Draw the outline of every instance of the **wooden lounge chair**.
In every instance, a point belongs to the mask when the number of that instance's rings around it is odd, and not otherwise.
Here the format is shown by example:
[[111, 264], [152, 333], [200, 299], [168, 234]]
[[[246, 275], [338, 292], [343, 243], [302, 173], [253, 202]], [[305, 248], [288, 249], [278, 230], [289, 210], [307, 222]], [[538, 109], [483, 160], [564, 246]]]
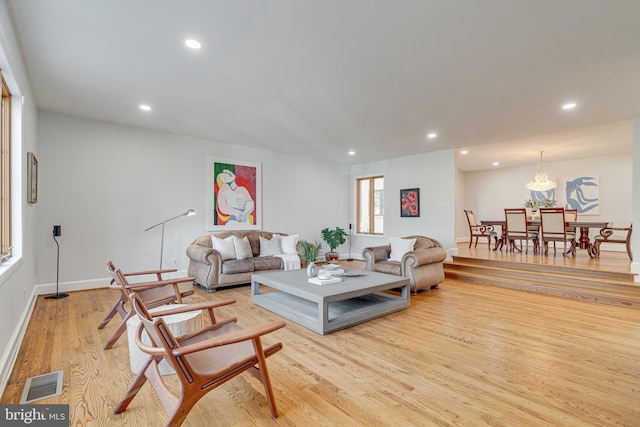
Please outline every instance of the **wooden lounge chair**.
[[[126, 298], [120, 291], [120, 287], [116, 282], [113, 276], [109, 284], [109, 288], [113, 289], [118, 291], [119, 297], [101, 322], [98, 326], [98, 329], [103, 329], [117, 313], [124, 319], [127, 315], [127, 310], [123, 307], [128, 301], [128, 295]], [[161, 270], [152, 270], [132, 272], [124, 273], [125, 277], [155, 275], [158, 282], [163, 280], [162, 274], [177, 272], [177, 269], [163, 269]], [[116, 268], [112, 261], [108, 261], [106, 266], [111, 276], [116, 269]], [[181, 291], [179, 296], [183, 297], [194, 294], [192, 289], [188, 291]]]
[[122, 273], [118, 276], [114, 273], [118, 270], [110, 260], [107, 264], [108, 270], [112, 277], [112, 283], [116, 284], [120, 291], [119, 298], [105, 318], [97, 328], [102, 329], [117, 312], [121, 315], [122, 319], [120, 324], [106, 343], [104, 349], [111, 349], [126, 329], [126, 323], [134, 314], [132, 310], [127, 311], [124, 304], [128, 302], [129, 296], [132, 292], [138, 292], [145, 303], [151, 308], [167, 304], [178, 303], [182, 303], [182, 297], [194, 294], [193, 290], [185, 291], [181, 291], [179, 285], [182, 283], [189, 282], [193, 283], [193, 277], [158, 280], [149, 282], [131, 283], [128, 282], [127, 276], [138, 276], [146, 274], [155, 274], [159, 277], [168, 270], [157, 270], [127, 274]]
[[[122, 413], [127, 408], [143, 385], [148, 380], [158, 397], [168, 417], [166, 426], [180, 426], [193, 406], [206, 394], [245, 371], [249, 372], [262, 382], [272, 417], [276, 418], [278, 414], [265, 359], [282, 349], [281, 342], [263, 348], [262, 336], [285, 326], [283, 321], [275, 321], [243, 329], [236, 325], [236, 317], [217, 322], [212, 316], [212, 323], [199, 331], [175, 338], [164, 322], [162, 315], [181, 313], [186, 311], [206, 308], [213, 314], [213, 308], [235, 302], [230, 300], [192, 304], [154, 315], [150, 314], [141, 297], [134, 292], [130, 297], [131, 304], [141, 321], [136, 334], [136, 343], [141, 350], [149, 354], [149, 358], [115, 409], [114, 414]], [[180, 389], [177, 395], [168, 387], [158, 369], [158, 363], [164, 359], [174, 368], [180, 383]], [[145, 344], [142, 339], [143, 330], [151, 337], [152, 345]]]

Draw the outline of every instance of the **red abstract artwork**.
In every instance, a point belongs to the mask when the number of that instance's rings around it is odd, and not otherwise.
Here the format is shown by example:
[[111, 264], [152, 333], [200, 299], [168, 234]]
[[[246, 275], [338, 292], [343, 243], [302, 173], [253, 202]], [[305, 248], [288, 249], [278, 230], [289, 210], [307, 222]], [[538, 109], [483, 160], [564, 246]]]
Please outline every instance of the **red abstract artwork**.
[[412, 189], [404, 189], [400, 190], [401, 212], [401, 217], [420, 217], [419, 192], [419, 188], [414, 188]]

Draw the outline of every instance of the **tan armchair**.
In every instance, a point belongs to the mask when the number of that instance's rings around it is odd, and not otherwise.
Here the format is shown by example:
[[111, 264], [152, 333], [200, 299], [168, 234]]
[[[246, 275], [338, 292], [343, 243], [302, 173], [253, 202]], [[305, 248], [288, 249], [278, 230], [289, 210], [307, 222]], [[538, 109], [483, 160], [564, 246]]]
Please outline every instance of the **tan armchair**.
[[399, 261], [390, 259], [392, 250], [391, 244], [380, 246], [364, 248], [362, 254], [366, 262], [365, 269], [378, 272], [402, 276], [409, 279], [411, 291], [414, 296], [420, 289], [435, 289], [445, 279], [443, 264], [446, 257], [446, 252], [440, 242], [434, 239], [423, 236], [407, 236], [401, 240], [416, 239], [413, 249], [403, 254]]

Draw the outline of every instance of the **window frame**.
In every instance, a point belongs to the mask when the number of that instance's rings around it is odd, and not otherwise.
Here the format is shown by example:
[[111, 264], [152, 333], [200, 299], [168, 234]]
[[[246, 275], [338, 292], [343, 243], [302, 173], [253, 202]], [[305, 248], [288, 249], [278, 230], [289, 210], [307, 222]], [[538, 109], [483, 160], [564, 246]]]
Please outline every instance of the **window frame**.
[[[355, 230], [357, 234], [375, 236], [382, 236], [384, 233], [384, 229], [380, 232], [376, 232], [376, 226], [375, 228], [376, 219], [381, 217], [384, 223], [384, 174], [376, 174], [376, 175], [357, 177], [355, 181], [356, 191], [355, 190], [356, 198], [356, 226]], [[369, 183], [367, 212], [369, 220], [368, 221], [368, 231], [363, 231], [361, 222], [362, 212], [362, 204], [361, 183], [367, 181]], [[381, 212], [376, 214], [376, 191], [382, 191], [382, 197], [380, 205]], [[382, 190], [375, 190], [375, 180], [382, 179], [383, 186]]]
[[12, 255], [12, 180], [11, 167], [12, 157], [11, 124], [12, 96], [4, 77], [0, 71], [2, 90], [2, 95], [0, 107], [0, 176], [1, 180], [0, 189], [0, 264], [8, 260]]

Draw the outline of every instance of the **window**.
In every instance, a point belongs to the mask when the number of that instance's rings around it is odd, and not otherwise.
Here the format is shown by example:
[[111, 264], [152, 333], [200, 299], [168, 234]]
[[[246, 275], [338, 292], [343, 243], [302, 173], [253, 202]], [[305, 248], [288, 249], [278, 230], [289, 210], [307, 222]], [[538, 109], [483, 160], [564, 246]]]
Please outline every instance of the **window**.
[[383, 234], [384, 202], [384, 180], [383, 176], [375, 176], [371, 177], [357, 178], [356, 198], [357, 202], [356, 213], [357, 218], [356, 225], [356, 232], [362, 234]]
[[0, 216], [0, 255], [2, 262], [6, 261], [11, 255], [11, 248], [12, 244], [11, 233], [11, 95], [3, 77], [2, 80], [2, 95], [0, 109]]

